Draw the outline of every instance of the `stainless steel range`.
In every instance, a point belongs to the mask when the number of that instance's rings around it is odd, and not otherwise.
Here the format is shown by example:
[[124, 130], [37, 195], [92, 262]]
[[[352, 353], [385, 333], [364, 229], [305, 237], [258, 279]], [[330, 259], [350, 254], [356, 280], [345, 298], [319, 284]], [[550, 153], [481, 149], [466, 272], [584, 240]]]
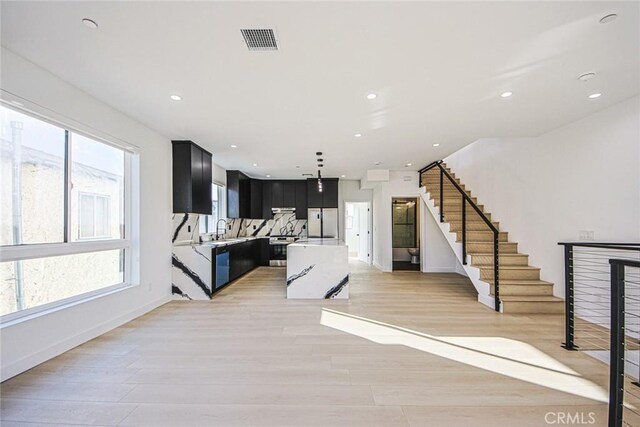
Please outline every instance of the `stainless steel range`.
[[286, 266], [287, 254], [287, 246], [292, 243], [299, 239], [298, 237], [288, 236], [271, 236], [269, 240], [269, 245], [270, 257], [269, 266]]

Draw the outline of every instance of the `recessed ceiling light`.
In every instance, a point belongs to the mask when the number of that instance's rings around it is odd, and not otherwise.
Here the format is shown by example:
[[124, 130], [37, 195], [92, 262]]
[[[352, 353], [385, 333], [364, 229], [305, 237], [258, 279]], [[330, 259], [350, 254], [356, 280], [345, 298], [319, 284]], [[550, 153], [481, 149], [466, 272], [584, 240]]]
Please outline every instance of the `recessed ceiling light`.
[[237, 145], [233, 144], [231, 144], [230, 147], [233, 148], [237, 148]]
[[613, 13], [614, 14], [609, 14], [601, 18], [599, 22], [602, 24], [606, 24], [611, 22], [615, 20], [618, 16], [617, 14]]
[[82, 21], [85, 26], [91, 29], [96, 29], [98, 28], [98, 24], [94, 21], [88, 18], [86, 18], [82, 19]]
[[259, 165], [257, 163], [253, 163], [253, 166], [256, 167]]
[[596, 77], [596, 73], [592, 72], [586, 72], [588, 73], [584, 73], [579, 76], [578, 75], [578, 80], [585, 82], [590, 80]]
[[381, 164], [381, 162], [376, 162], [374, 163], [376, 166]]
[[369, 93], [366, 97], [368, 98], [366, 99], [372, 100], [376, 98], [377, 98], [377, 94], [373, 93]]
[[407, 167], [413, 166], [412, 165], [412, 163], [408, 163], [404, 166]]
[[342, 176], [341, 174], [341, 178], [345, 178], [347, 176], [343, 174]]
[[296, 166], [297, 169], [301, 168], [299, 167], [301, 166]]
[[602, 94], [600, 93], [595, 93], [588, 95], [588, 98], [591, 99], [595, 99], [601, 97]]
[[513, 94], [513, 92], [509, 91], [505, 91], [507, 92], [503, 92], [500, 96], [503, 98], [507, 98], [512, 96]]
[[362, 134], [361, 133], [357, 133], [353, 136], [357, 138], [363, 137], [362, 136]]
[[183, 99], [180, 95], [172, 94], [174, 95], [170, 95], [170, 98], [175, 101], [181, 101]]
[[432, 145], [434, 146], [432, 147], [437, 147], [441, 144], [438, 143], [436, 143]]
[[266, 177], [269, 178], [272, 176], [269, 174], [267, 174]]

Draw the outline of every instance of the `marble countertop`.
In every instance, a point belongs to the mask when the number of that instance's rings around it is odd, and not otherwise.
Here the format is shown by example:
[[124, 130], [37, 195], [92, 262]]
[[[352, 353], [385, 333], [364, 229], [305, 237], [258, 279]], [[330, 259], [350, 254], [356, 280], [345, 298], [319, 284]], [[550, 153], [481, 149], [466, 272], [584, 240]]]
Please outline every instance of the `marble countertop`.
[[244, 242], [258, 239], [269, 238], [268, 236], [258, 236], [256, 237], [253, 236], [249, 237], [242, 237], [226, 239], [207, 241], [200, 243], [189, 243], [173, 245], [177, 247], [181, 246], [192, 247], [222, 247], [235, 244]]
[[347, 246], [343, 240], [332, 238], [309, 238], [307, 239], [301, 239], [289, 245], [289, 247], [315, 246]]

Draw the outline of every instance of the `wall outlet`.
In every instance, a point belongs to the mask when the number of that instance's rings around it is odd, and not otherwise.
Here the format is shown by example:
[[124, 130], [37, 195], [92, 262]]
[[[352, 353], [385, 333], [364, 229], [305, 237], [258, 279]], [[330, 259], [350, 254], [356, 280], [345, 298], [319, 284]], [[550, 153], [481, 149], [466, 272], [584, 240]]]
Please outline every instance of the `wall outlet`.
[[188, 227], [187, 231], [190, 232], [191, 232], [191, 227], [189, 224]]
[[593, 241], [594, 239], [594, 231], [592, 230], [580, 230], [579, 233], [579, 240], [582, 241]]
[[255, 225], [253, 225], [253, 230], [256, 230], [257, 226]]

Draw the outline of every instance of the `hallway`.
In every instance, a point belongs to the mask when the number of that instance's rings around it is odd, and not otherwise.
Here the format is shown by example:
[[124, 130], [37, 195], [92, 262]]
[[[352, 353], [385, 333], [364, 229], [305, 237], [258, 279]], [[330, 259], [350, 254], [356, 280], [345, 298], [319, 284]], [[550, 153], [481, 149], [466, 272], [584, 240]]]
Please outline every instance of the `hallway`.
[[332, 426], [336, 425], [433, 426], [540, 426], [559, 413], [593, 413], [598, 425], [605, 425], [608, 367], [579, 352], [568, 352], [560, 347], [563, 336], [563, 316], [499, 314], [477, 302], [473, 287], [466, 278], [453, 274], [424, 274], [416, 272], [383, 273], [360, 262], [351, 263], [351, 300], [302, 301], [285, 299], [282, 268], [258, 268], [222, 291], [210, 302], [172, 302], [2, 384], [2, 426], [10, 427], [22, 422], [115, 425]]

